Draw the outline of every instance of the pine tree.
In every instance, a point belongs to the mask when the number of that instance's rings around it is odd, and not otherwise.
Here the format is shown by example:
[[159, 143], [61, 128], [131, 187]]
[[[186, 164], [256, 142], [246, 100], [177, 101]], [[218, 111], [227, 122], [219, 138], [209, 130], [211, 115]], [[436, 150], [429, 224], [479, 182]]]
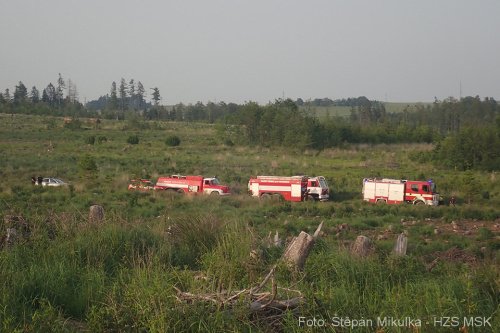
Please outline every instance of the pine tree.
[[135, 109], [137, 105], [136, 104], [135, 84], [134, 79], [131, 79], [129, 82], [129, 91], [128, 89], [129, 97], [129, 108], [134, 109]]
[[35, 104], [39, 102], [40, 100], [40, 94], [38, 90], [34, 85], [31, 90], [30, 97], [31, 103]]
[[5, 93], [4, 93], [3, 97], [6, 102], [6, 103], [10, 103], [11, 102], [11, 98], [10, 91], [7, 87], [7, 89], [5, 89]]
[[463, 174], [462, 179], [462, 190], [464, 194], [468, 204], [470, 204], [473, 200], [479, 196], [482, 187], [480, 183], [476, 178], [474, 173], [472, 171], [468, 170]]
[[155, 88], [152, 88], [153, 91], [152, 96], [154, 103], [155, 106], [158, 106], [161, 98], [159, 90], [156, 86]]
[[138, 106], [139, 109], [143, 109], [144, 107], [145, 101], [144, 96], [145, 98], [145, 89], [143, 85], [140, 81], [138, 81], [137, 86], [137, 94], [136, 94]]
[[42, 93], [42, 102], [49, 104], [49, 98], [47, 93], [47, 89], [44, 89]]
[[19, 84], [15, 87], [14, 98], [13, 102], [16, 105], [23, 103], [26, 101], [27, 101], [28, 95], [26, 86], [20, 81], [19, 80]]
[[127, 95], [126, 86], [126, 82], [124, 78], [121, 78], [119, 90], [120, 102], [120, 108], [123, 112], [125, 110], [126, 100]]
[[110, 99], [109, 108], [112, 110], [116, 110], [118, 106], [117, 87], [115, 80], [114, 82], [113, 80], [110, 93]]
[[59, 75], [55, 97], [57, 104], [58, 107], [61, 107], [63, 102], [64, 92], [65, 86], [66, 88], [65, 82], [62, 77], [60, 73], [59, 74]]
[[54, 106], [56, 102], [56, 90], [52, 83], [49, 83], [49, 84], [45, 89], [43, 94], [42, 101], [46, 103], [50, 106]]

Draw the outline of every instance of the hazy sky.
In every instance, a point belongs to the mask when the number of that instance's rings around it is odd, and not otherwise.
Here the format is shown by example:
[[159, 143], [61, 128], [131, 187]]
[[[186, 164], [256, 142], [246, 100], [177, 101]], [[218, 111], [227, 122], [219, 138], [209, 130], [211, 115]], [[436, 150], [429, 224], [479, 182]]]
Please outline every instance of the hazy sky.
[[500, 0], [494, 0], [266, 0], [142, 0], [0, 0], [0, 91], [13, 90], [20, 80], [30, 90], [34, 84], [41, 92], [50, 81], [55, 85], [59, 73], [76, 84], [81, 102], [88, 101], [109, 93], [112, 82], [122, 79], [141, 81], [150, 94], [152, 87], [159, 87], [163, 104], [206, 102], [235, 102], [256, 101], [263, 104], [281, 97], [310, 99], [328, 97], [333, 99], [362, 96], [379, 100], [410, 102], [459, 97], [461, 85], [463, 95], [500, 98]]

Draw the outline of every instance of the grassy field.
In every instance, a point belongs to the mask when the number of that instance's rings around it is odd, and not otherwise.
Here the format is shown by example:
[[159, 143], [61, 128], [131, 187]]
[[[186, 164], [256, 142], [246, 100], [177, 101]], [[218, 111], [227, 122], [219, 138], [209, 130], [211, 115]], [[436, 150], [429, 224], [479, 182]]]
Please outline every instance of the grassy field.
[[[223, 145], [212, 125], [163, 122], [105, 121], [97, 129], [83, 120], [82, 129], [64, 129], [62, 119], [48, 117], [0, 115], [0, 211], [3, 217], [20, 215], [29, 227], [13, 244], [6, 243], [8, 217], [0, 229], [3, 238], [0, 263], [0, 331], [31, 332], [315, 332], [458, 332], [464, 317], [492, 317], [490, 326], [477, 327], [466, 325], [467, 332], [494, 332], [500, 325], [499, 304], [500, 184], [496, 173], [454, 171], [440, 168], [424, 160], [431, 145], [358, 145], [340, 149], [300, 152], [293, 149], [277, 149]], [[362, 202], [360, 194], [362, 178], [375, 176], [414, 179], [433, 179], [445, 201], [452, 195], [457, 196], [457, 206], [424, 207], [407, 205], [372, 205]], [[329, 202], [264, 202], [246, 195], [248, 178], [261, 174], [291, 175], [301, 174], [326, 176], [333, 196]], [[232, 188], [233, 196], [223, 198], [128, 192], [128, 180], [139, 177], [155, 179], [172, 173], [214, 175]], [[256, 313], [249, 309], [249, 299], [243, 294], [231, 305], [200, 300], [182, 301], [177, 290], [197, 295], [228, 295], [258, 285], [276, 263], [274, 280], [263, 288], [267, 293], [277, 289], [276, 299], [289, 299], [296, 290], [305, 300], [295, 311]], [[324, 223], [323, 230], [308, 259], [303, 272], [297, 272], [280, 263], [284, 247], [270, 247], [268, 236], [277, 232], [285, 243], [302, 231], [312, 234], [320, 222]], [[350, 255], [350, 246], [359, 234], [373, 239], [375, 250], [367, 259]], [[30, 185], [31, 176], [58, 176], [71, 184], [64, 188], [41, 188]], [[396, 239], [403, 231], [408, 237], [408, 256], [397, 257], [392, 252]], [[100, 204], [105, 208], [105, 222], [98, 224], [88, 222], [89, 206]], [[372, 320], [372, 326], [331, 325], [333, 319]], [[407, 326], [390, 325], [383, 318], [413, 319]], [[171, 135], [180, 136], [181, 144], [175, 148], [165, 145], [165, 139]], [[458, 317], [459, 327], [442, 326], [445, 317]], [[139, 137], [139, 144], [128, 144], [127, 139], [135, 134]]]

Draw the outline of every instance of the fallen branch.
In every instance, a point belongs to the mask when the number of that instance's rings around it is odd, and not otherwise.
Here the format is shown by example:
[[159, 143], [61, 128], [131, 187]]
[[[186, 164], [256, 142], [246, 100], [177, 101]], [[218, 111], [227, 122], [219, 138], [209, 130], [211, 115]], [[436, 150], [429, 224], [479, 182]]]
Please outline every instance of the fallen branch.
[[251, 292], [254, 293], [255, 293], [262, 289], [267, 283], [269, 279], [273, 276], [274, 276], [275, 271], [276, 267], [276, 265], [274, 265], [267, 275], [259, 285], [259, 286], [252, 289]]
[[[188, 303], [199, 302], [210, 304], [223, 308], [230, 309], [240, 304], [242, 299], [248, 303], [248, 309], [250, 314], [257, 315], [259, 321], [272, 318], [274, 323], [282, 319], [286, 310], [295, 310], [304, 300], [302, 293], [298, 290], [278, 287], [274, 277], [276, 266], [274, 266], [265, 277], [260, 284], [252, 288], [240, 290], [229, 294], [225, 291], [208, 294], [196, 294], [185, 292], [174, 286], [176, 293], [176, 299], [180, 302]], [[279, 291], [285, 291], [287, 294], [294, 293], [296, 296], [289, 299], [279, 299]], [[260, 292], [269, 282], [271, 280], [271, 291], [265, 292]]]
[[[211, 304], [221, 308], [229, 309], [246, 303], [248, 307], [249, 312], [254, 320], [261, 322], [265, 321], [269, 325], [274, 326], [283, 320], [286, 311], [295, 311], [306, 300], [300, 291], [288, 288], [278, 287], [275, 278], [276, 264], [270, 270], [261, 282], [254, 287], [233, 292], [221, 291], [217, 293], [205, 294], [193, 294], [188, 292], [184, 292], [175, 287], [176, 295], [176, 299], [180, 302], [188, 303], [199, 302]], [[320, 234], [323, 223], [322, 221], [312, 236], [303, 232], [293, 239], [286, 249], [282, 257], [282, 260], [300, 270], [302, 270], [311, 248]], [[261, 292], [271, 280], [271, 291]], [[286, 298], [280, 299], [280, 292], [286, 293]], [[291, 294], [295, 294], [290, 299]]]
[[[187, 302], [198, 301], [204, 301], [216, 304], [233, 306], [236, 302], [236, 300], [242, 297], [248, 298], [256, 304], [259, 303], [262, 308], [275, 306], [278, 308], [282, 308], [284, 304], [290, 304], [286, 306], [289, 307], [296, 302], [286, 303], [290, 300], [281, 301], [277, 301], [276, 298], [278, 295], [278, 290], [281, 290], [294, 293], [298, 295], [297, 299], [302, 299], [303, 297], [300, 291], [287, 288], [281, 288], [277, 286], [274, 277], [275, 267], [273, 267], [261, 283], [257, 287], [236, 291], [230, 295], [227, 295], [227, 292], [223, 292], [208, 294], [196, 294], [185, 292], [174, 286], [176, 293], [176, 298], [181, 301]], [[269, 281], [270, 279], [272, 282], [271, 292], [259, 292]]]

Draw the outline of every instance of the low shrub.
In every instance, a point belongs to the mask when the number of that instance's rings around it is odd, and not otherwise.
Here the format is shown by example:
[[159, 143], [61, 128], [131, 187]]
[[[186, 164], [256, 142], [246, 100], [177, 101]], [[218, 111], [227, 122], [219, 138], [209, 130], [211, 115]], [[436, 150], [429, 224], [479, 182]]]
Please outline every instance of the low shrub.
[[94, 158], [92, 156], [88, 155], [85, 155], [79, 160], [78, 164], [81, 170], [85, 172], [90, 172], [97, 171], [97, 165]]
[[89, 136], [85, 138], [85, 143], [90, 145], [94, 145], [96, 140], [95, 136]]
[[181, 142], [180, 138], [178, 136], [174, 135], [170, 136], [168, 136], [165, 141], [165, 144], [168, 146], [179, 146]]
[[478, 239], [481, 240], [486, 240], [490, 239], [494, 237], [494, 233], [490, 230], [484, 227], [483, 227], [478, 230]]
[[127, 143], [130, 144], [139, 144], [139, 137], [136, 135], [132, 135], [127, 138]]

